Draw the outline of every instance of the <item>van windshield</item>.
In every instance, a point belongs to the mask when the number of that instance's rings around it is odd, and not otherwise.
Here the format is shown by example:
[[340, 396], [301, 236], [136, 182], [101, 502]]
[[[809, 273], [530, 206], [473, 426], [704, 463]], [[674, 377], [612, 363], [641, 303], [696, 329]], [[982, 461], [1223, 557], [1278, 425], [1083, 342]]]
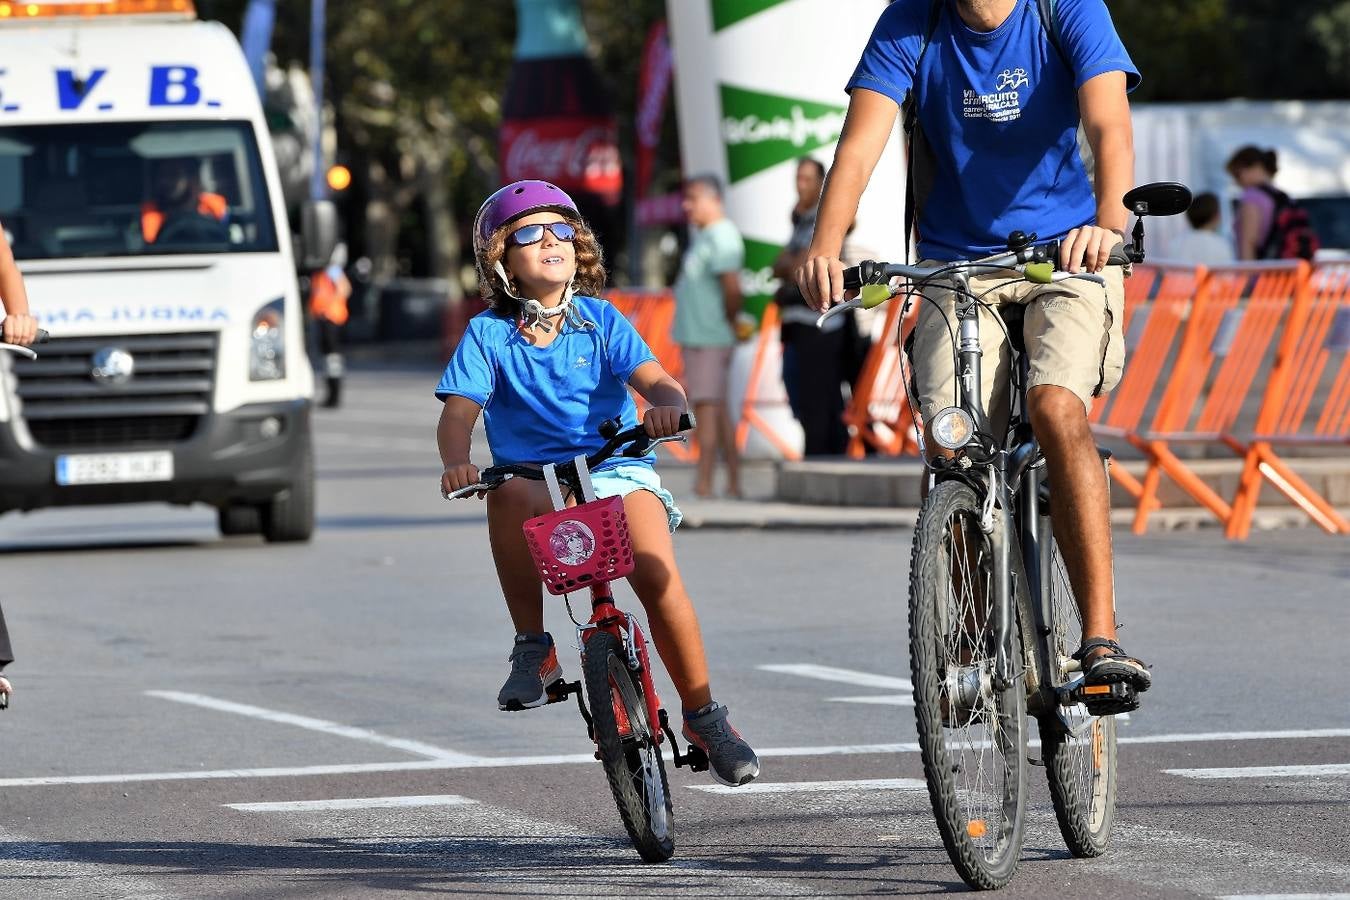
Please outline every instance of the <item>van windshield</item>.
[[106, 123], [8, 127], [0, 131], [0, 218], [17, 259], [23, 260], [88, 257], [276, 251], [277, 238], [257, 147], [248, 122]]

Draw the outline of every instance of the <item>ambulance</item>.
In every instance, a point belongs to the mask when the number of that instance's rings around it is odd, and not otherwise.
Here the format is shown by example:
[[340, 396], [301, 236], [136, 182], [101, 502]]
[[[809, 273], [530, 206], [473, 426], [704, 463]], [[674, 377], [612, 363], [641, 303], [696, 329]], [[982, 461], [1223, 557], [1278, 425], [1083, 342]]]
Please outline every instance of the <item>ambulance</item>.
[[0, 0], [0, 220], [26, 281], [32, 309], [52, 338], [32, 361], [0, 354], [0, 513], [58, 506], [151, 502], [210, 505], [224, 534], [261, 534], [268, 542], [307, 541], [314, 527], [314, 468], [310, 422], [313, 374], [305, 349], [296, 264], [309, 271], [324, 266], [337, 234], [332, 203], [311, 203], [303, 212], [303, 235], [292, 239], [269, 135], [252, 77], [237, 41], [223, 24], [198, 21], [189, 0], [17, 3]]

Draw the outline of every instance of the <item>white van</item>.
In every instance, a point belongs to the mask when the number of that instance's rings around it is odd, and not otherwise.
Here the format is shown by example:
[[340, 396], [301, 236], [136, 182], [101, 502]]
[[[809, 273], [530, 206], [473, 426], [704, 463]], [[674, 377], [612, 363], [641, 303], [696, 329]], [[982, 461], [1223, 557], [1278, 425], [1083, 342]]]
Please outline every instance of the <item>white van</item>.
[[314, 521], [310, 413], [314, 377], [305, 350], [295, 256], [310, 271], [326, 263], [336, 228], [331, 203], [307, 208], [304, 246], [293, 248], [277, 170], [259, 99], [239, 45], [223, 24], [197, 21], [188, 0], [11, 3], [0, 0], [0, 218], [25, 277], [33, 312], [52, 336], [35, 361], [0, 359], [0, 512], [53, 506], [157, 501], [214, 505], [225, 534], [260, 533], [269, 541], [308, 540]]

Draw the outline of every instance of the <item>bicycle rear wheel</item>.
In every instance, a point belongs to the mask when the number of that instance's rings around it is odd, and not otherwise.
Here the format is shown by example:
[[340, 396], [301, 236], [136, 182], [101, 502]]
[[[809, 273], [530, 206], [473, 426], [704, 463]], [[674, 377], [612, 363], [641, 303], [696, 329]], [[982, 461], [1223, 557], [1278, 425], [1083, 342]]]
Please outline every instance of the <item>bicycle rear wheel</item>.
[[[1071, 706], [1058, 705], [1040, 718], [1039, 726], [1051, 797], [1060, 830], [1070, 852], [1076, 857], [1096, 857], [1107, 850], [1114, 821], [1117, 787], [1115, 718], [1090, 716], [1082, 703]], [[1056, 687], [1077, 677], [1076, 664], [1071, 659], [1081, 637], [1081, 614], [1059, 550], [1053, 538], [1048, 517], [1042, 517], [1042, 579], [1050, 596], [1051, 632], [1049, 636], [1051, 676]]]
[[[979, 529], [979, 506], [971, 487], [951, 480], [937, 485], [930, 493], [919, 516], [912, 553], [909, 606], [911, 665], [921, 754], [933, 809], [947, 851], [959, 875], [974, 889], [996, 889], [1008, 883], [1017, 868], [1022, 842], [1026, 787], [1026, 695], [1021, 677], [1002, 690], [993, 683], [995, 656], [993, 554], [992, 540]], [[1012, 644], [1020, 670], [1020, 635], [1014, 614]]]
[[655, 728], [648, 720], [646, 702], [638, 676], [627, 667], [627, 655], [620, 641], [608, 632], [596, 630], [585, 642], [584, 675], [596, 742], [600, 758], [625, 827], [635, 848], [645, 862], [663, 862], [674, 853], [672, 806], [664, 764]]

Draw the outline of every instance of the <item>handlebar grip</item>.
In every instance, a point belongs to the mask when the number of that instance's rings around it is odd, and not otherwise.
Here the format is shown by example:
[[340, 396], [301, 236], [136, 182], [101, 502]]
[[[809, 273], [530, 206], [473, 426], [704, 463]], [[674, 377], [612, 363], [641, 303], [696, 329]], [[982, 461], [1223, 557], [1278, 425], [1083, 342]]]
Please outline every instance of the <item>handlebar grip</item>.
[[1124, 266], [1136, 261], [1132, 257], [1130, 250], [1124, 243], [1118, 243], [1112, 250], [1108, 261], [1108, 265]]
[[35, 338], [34, 343], [45, 343], [49, 340], [50, 336], [49, 332], [44, 329], [38, 329]]
[[692, 412], [688, 412], [681, 415], [679, 422], [679, 431], [687, 431], [696, 428], [697, 424], [695, 416]]
[[861, 267], [855, 266], [844, 269], [843, 274], [843, 285], [845, 290], [851, 290], [860, 289], [862, 282]]

